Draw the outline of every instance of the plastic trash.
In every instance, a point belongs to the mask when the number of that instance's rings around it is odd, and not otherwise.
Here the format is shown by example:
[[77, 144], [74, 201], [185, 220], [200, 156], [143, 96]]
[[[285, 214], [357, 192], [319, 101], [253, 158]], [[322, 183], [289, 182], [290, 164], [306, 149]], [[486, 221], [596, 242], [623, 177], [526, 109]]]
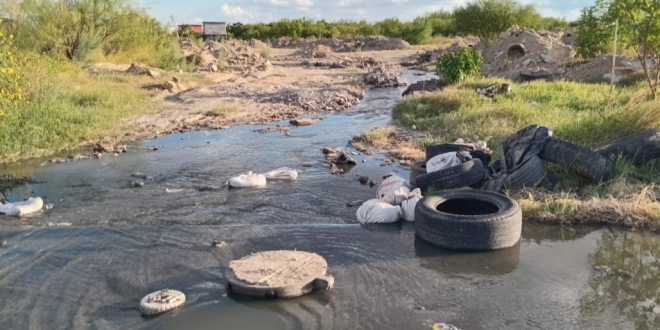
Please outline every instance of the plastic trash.
[[360, 223], [364, 224], [375, 223], [395, 223], [401, 218], [401, 207], [392, 205], [377, 199], [373, 199], [364, 203], [357, 211], [357, 217]]
[[265, 175], [261, 174], [257, 174], [250, 171], [246, 174], [242, 174], [236, 177], [230, 178], [227, 184], [232, 187], [238, 187], [242, 188], [247, 187], [261, 187], [266, 186], [266, 179]]
[[461, 151], [459, 152], [450, 152], [441, 154], [434, 157], [427, 161], [426, 165], [427, 173], [439, 171], [444, 169], [462, 164], [464, 160], [471, 160], [472, 156], [470, 155], [469, 151]]
[[0, 205], [0, 214], [3, 214], [15, 216], [21, 216], [31, 214], [40, 211], [43, 207], [44, 204], [42, 199], [39, 196], [34, 198], [30, 198], [24, 202], [8, 203]]
[[286, 167], [282, 167], [277, 169], [263, 174], [266, 178], [267, 179], [289, 180], [293, 181], [297, 180], [298, 176], [298, 174], [297, 170], [290, 168]]
[[418, 201], [423, 198], [422, 194], [421, 189], [417, 188], [409, 193], [406, 197], [408, 198], [401, 202], [402, 218], [407, 221], [415, 221], [415, 208]]
[[410, 192], [408, 186], [408, 182], [403, 178], [397, 175], [392, 175], [381, 183], [377, 190], [377, 198], [387, 203], [394, 205], [399, 205], [405, 198], [400, 195], [406, 195]]

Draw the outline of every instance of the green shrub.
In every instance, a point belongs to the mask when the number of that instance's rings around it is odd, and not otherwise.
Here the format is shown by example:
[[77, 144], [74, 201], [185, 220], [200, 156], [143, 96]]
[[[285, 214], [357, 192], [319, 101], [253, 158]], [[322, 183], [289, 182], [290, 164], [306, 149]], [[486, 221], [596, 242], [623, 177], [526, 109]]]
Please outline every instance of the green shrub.
[[476, 0], [454, 10], [454, 17], [458, 33], [465, 34], [471, 34], [478, 37], [487, 45], [491, 44], [502, 32], [504, 32], [513, 25], [517, 25], [527, 27], [533, 27], [541, 25], [542, 18], [533, 5], [523, 5], [513, 0]]
[[443, 75], [443, 80], [448, 84], [455, 84], [461, 82], [468, 76], [475, 75], [479, 75], [481, 67], [483, 64], [483, 57], [481, 52], [472, 48], [463, 48], [455, 54], [446, 54], [438, 58], [436, 64], [439, 73]]
[[[29, 102], [27, 96], [31, 87], [26, 72], [28, 66], [29, 56], [15, 47], [15, 36], [12, 34], [7, 34], [0, 32], [0, 118], [10, 111], [16, 111], [22, 106]], [[1, 18], [0, 24], [3, 24]]]

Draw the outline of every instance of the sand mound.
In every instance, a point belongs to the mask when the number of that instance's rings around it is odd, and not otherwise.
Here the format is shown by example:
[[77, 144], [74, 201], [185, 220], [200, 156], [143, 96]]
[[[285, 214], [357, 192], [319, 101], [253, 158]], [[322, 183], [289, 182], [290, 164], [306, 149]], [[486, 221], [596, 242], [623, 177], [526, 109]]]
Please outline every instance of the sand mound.
[[336, 56], [332, 49], [326, 46], [322, 45], [305, 45], [293, 54], [295, 56], [299, 56], [303, 58], [331, 58]]
[[[179, 42], [182, 53], [188, 60], [196, 65], [196, 71], [212, 71], [214, 65], [218, 67], [224, 64], [244, 68], [264, 70], [269, 67], [269, 63], [259, 53], [263, 43], [254, 41], [230, 40], [223, 43], [212, 41], [207, 41], [203, 48], [196, 47], [193, 42], [183, 37]], [[258, 47], [257, 48], [251, 46], [252, 44]]]

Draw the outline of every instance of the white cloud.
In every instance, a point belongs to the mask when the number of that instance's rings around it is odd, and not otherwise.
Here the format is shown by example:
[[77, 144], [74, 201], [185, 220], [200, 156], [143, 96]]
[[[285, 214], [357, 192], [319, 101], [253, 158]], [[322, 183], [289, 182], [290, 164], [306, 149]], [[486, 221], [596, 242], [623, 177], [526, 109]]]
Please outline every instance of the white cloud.
[[240, 17], [246, 15], [245, 11], [239, 7], [232, 7], [225, 3], [222, 7], [222, 10], [225, 15], [230, 16]]
[[192, 20], [197, 23], [202, 23], [204, 21], [203, 18], [199, 17], [196, 17]]
[[409, 1], [407, 0], [392, 0], [393, 3], [403, 3]]
[[268, 2], [272, 4], [281, 6], [296, 5], [302, 7], [309, 7], [314, 5], [314, 3], [310, 0], [268, 0]]

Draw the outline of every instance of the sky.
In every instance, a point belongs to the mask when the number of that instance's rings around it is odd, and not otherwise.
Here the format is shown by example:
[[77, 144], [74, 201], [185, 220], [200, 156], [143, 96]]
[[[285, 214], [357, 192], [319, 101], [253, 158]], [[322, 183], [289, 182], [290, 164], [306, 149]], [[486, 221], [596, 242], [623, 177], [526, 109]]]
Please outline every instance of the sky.
[[[174, 16], [175, 24], [200, 24], [204, 21], [224, 21], [230, 23], [240, 22], [245, 23], [270, 22], [285, 18], [296, 18], [305, 17], [330, 21], [345, 19], [376, 21], [392, 17], [396, 17], [402, 20], [411, 20], [427, 12], [437, 11], [441, 9], [450, 10], [465, 3], [468, 0], [199, 0], [192, 2], [177, 0], [138, 0], [141, 6], [149, 8], [150, 13], [163, 22], [171, 22], [170, 16]], [[579, 10], [586, 6], [595, 4], [595, 0], [519, 0], [523, 3], [534, 3], [542, 15], [575, 19], [579, 17]]]

